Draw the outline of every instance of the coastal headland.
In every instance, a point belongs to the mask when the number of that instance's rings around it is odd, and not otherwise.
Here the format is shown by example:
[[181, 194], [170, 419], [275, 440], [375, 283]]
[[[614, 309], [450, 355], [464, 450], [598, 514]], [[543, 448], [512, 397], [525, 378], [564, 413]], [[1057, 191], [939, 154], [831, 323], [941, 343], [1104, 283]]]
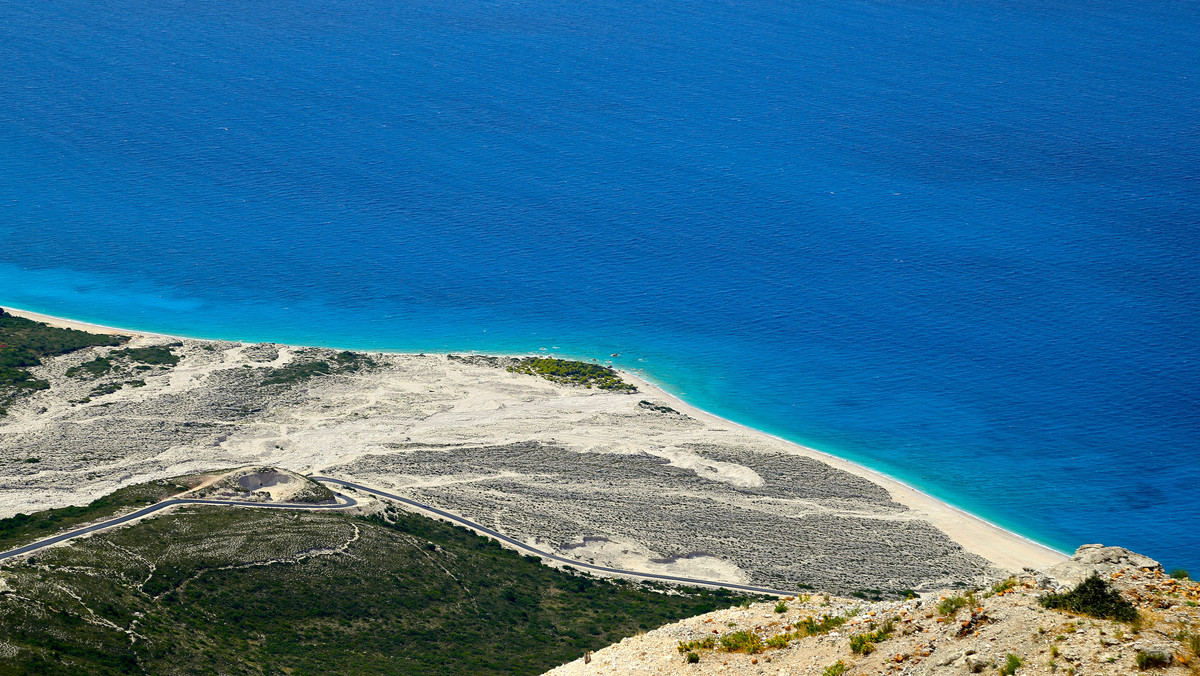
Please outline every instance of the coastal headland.
[[618, 375], [637, 392], [556, 382], [513, 368], [517, 358], [476, 355], [364, 354], [293, 346], [194, 340], [109, 329], [5, 308], [11, 314], [62, 327], [131, 336], [123, 345], [90, 347], [46, 360], [28, 370], [50, 386], [13, 399], [0, 421], [0, 516], [86, 502], [129, 484], [235, 466], [272, 464], [298, 473], [335, 477], [382, 489], [468, 518], [513, 538], [576, 560], [622, 568], [786, 589], [814, 589], [871, 597], [978, 584], [1026, 567], [1042, 568], [1067, 558], [868, 469], [707, 414], [625, 372]]

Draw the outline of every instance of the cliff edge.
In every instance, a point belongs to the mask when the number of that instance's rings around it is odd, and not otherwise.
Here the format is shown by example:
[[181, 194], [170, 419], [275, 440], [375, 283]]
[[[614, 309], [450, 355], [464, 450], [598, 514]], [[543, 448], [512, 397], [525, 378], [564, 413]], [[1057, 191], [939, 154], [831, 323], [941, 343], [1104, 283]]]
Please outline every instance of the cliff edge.
[[718, 611], [689, 619], [636, 636], [548, 672], [552, 676], [595, 674], [765, 674], [773, 676], [852, 676], [860, 674], [918, 675], [1001, 674], [1011, 675], [1056, 674], [1200, 674], [1200, 584], [1180, 572], [1168, 576], [1156, 561], [1119, 547], [1084, 545], [1067, 561], [1039, 571], [1030, 570], [984, 589], [946, 591], [904, 601], [870, 603], [824, 596], [803, 596]]

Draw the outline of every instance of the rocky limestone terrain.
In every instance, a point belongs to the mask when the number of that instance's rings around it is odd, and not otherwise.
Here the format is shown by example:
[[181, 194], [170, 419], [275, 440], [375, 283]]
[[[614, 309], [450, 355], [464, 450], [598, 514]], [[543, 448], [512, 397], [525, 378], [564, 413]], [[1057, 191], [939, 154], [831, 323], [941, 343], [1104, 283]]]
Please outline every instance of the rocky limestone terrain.
[[[1200, 674], [1200, 582], [1168, 577], [1157, 562], [1119, 547], [1085, 545], [1067, 562], [1039, 571], [1030, 570], [1000, 583], [977, 590], [952, 590], [903, 601], [873, 603], [812, 595], [714, 612], [647, 632], [550, 671], [547, 676], [579, 676], [595, 674], [759, 674], [772, 676], [943, 675], [987, 674], [1130, 675], [1149, 672], [1182, 676]], [[1038, 600], [1052, 593], [1068, 591], [1094, 573], [1107, 582], [1138, 610], [1136, 621], [1109, 620], [1043, 607]]]
[[[51, 386], [15, 401], [0, 420], [0, 516], [87, 502], [131, 483], [242, 466], [273, 466], [304, 474], [325, 474], [392, 491], [489, 525], [508, 535], [580, 560], [624, 568], [789, 589], [889, 597], [959, 585], [981, 584], [1004, 576], [996, 565], [964, 547], [931, 519], [950, 513], [941, 523], [979, 525], [964, 514], [917, 509], [892, 484], [832, 465], [829, 457], [665, 401], [647, 386], [636, 394], [586, 389], [504, 369], [511, 360], [434, 355], [356, 354], [320, 349], [141, 336], [121, 348], [92, 347], [45, 361], [31, 371]], [[141, 364], [128, 350], [167, 347], [170, 359]], [[1020, 550], [1022, 543], [1014, 538], [993, 550]], [[1057, 554], [1027, 549], [1055, 560]]]

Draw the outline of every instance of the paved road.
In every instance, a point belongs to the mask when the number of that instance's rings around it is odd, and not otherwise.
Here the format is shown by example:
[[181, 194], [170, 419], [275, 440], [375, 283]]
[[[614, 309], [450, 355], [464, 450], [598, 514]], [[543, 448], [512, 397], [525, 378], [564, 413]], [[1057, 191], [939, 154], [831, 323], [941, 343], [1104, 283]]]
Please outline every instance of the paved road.
[[340, 479], [317, 476], [309, 476], [314, 481], [336, 484], [400, 502], [434, 514], [541, 557], [569, 565], [576, 568], [600, 572], [683, 584], [709, 586], [753, 593], [782, 596], [794, 595], [796, 591], [784, 591], [739, 584], [625, 570], [596, 565], [560, 556], [537, 549], [484, 526], [459, 516], [402, 496], [392, 494]]
[[[314, 476], [309, 478], [315, 481], [339, 485], [406, 504], [464, 526], [534, 555], [585, 570], [681, 584], [708, 586], [752, 593], [783, 596], [791, 595], [796, 592], [771, 589], [725, 582], [633, 571], [601, 566], [563, 557], [535, 548], [487, 527], [459, 516], [405, 497], [336, 478]], [[254, 503], [220, 500], [190, 499], [170, 499], [148, 506], [129, 514], [106, 521], [72, 530], [1, 553], [0, 561], [27, 553], [80, 536], [124, 524], [160, 510], [179, 505], [219, 505], [255, 508], [316, 510], [339, 509], [356, 506], [357, 501], [340, 493], [335, 493], [340, 502], [330, 505], [287, 503]]]
[[341, 509], [355, 506], [357, 501], [339, 493], [334, 494], [340, 500], [337, 504], [263, 503], [254, 503], [220, 500], [190, 499], [169, 499], [146, 507], [129, 514], [99, 523], [65, 532], [58, 535], [25, 545], [12, 550], [0, 553], [0, 561], [16, 556], [28, 553], [70, 539], [123, 524], [160, 510], [179, 505], [195, 504], [200, 505], [223, 505], [255, 508], [320, 510], [325, 509]]

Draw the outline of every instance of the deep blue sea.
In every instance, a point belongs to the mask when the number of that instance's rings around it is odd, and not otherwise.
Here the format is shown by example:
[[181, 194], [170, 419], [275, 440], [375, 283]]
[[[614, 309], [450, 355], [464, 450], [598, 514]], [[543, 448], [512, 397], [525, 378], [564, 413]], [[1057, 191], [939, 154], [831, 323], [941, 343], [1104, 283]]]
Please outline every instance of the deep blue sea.
[[1200, 573], [1200, 2], [1182, 1], [918, 0], [487, 0], [226, 0], [0, 0], [0, 304], [116, 326], [204, 337], [408, 351], [552, 352], [637, 369], [691, 403], [741, 422], [871, 466], [1027, 536], [1067, 551], [1086, 541], [1122, 545]]

